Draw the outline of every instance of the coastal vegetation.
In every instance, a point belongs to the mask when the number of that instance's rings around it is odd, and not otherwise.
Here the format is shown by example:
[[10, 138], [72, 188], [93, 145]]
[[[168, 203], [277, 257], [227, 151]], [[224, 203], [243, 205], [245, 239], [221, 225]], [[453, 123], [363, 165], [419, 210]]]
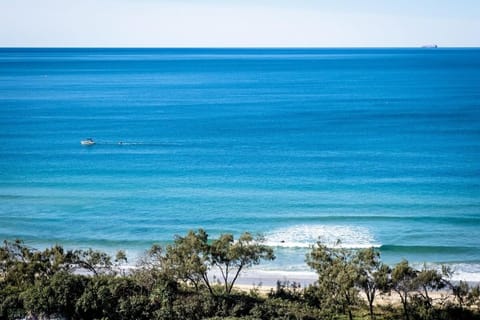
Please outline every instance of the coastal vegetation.
[[139, 262], [137, 267], [127, 272], [124, 266], [128, 262], [124, 251], [119, 251], [114, 257], [96, 250], [67, 250], [58, 245], [43, 250], [35, 250], [19, 240], [4, 242], [0, 249], [0, 319], [255, 319], [461, 319], [480, 319], [480, 288], [465, 282], [451, 282], [452, 271], [445, 267], [439, 270], [425, 266], [418, 271], [405, 260], [393, 266], [382, 263], [380, 253], [373, 248], [355, 250], [344, 248], [338, 243], [331, 246], [319, 242], [312, 246], [305, 261], [318, 275], [318, 281], [302, 289], [298, 283], [280, 282], [266, 294], [262, 294], [257, 286], [247, 292], [236, 289], [235, 285], [241, 272], [250, 267], [275, 258], [273, 249], [265, 245], [262, 237], [244, 233], [236, 240], [232, 234], [224, 234], [216, 239], [209, 239], [208, 233], [201, 229], [175, 238], [172, 244], [165, 246], [153, 245]]

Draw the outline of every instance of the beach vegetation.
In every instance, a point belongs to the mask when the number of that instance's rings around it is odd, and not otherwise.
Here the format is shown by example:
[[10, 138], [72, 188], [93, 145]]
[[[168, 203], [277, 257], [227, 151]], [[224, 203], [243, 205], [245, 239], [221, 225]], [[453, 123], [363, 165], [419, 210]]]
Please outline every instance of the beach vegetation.
[[[246, 293], [234, 286], [242, 271], [252, 266], [274, 258], [273, 250], [263, 244], [263, 238], [246, 233], [236, 239], [230, 234], [221, 235], [215, 239], [210, 239], [206, 231], [200, 229], [178, 237], [168, 246], [153, 245], [146, 253], [137, 267], [127, 272], [117, 272], [128, 262], [124, 251], [119, 251], [114, 258], [103, 252], [94, 250], [66, 250], [58, 244], [44, 250], [33, 249], [20, 240], [4, 242], [0, 249], [0, 319], [141, 319], [304, 319], [412, 319], [427, 320], [480, 319], [480, 288], [467, 283], [451, 281], [451, 270], [430, 268], [426, 265], [418, 271], [405, 260], [391, 267], [381, 263], [379, 250], [372, 248], [354, 250], [342, 247], [340, 243], [328, 246], [320, 242], [314, 245], [305, 262], [317, 272], [318, 278], [314, 284], [303, 288], [299, 283], [284, 281], [265, 294], [256, 287]], [[375, 303], [378, 295], [398, 297], [399, 302], [392, 298], [389, 303]], [[446, 295], [438, 298], [439, 289]], [[218, 279], [213, 278], [211, 272], [218, 274]]]
[[349, 320], [353, 320], [353, 309], [357, 307], [358, 303], [358, 288], [354, 285], [359, 275], [355, 264], [356, 256], [353, 250], [341, 247], [339, 242], [332, 246], [328, 246], [319, 241], [307, 256], [307, 264], [318, 273], [318, 280], [313, 286], [317, 292], [316, 293], [319, 297], [320, 306], [325, 310], [329, 310], [329, 313], [334, 314], [341, 312], [348, 315]]
[[459, 281], [459, 282], [455, 284], [451, 284], [451, 287], [452, 293], [455, 298], [455, 299], [461, 309], [466, 303], [467, 303], [470, 292], [470, 287], [467, 281]]
[[400, 298], [401, 304], [403, 308], [403, 313], [405, 320], [409, 320], [410, 316], [409, 303], [411, 298], [410, 293], [415, 290], [415, 280], [417, 273], [415, 269], [410, 266], [407, 260], [403, 260], [395, 266], [392, 270], [391, 275], [391, 286], [392, 290], [396, 292]]
[[241, 235], [236, 242], [232, 234], [227, 234], [221, 235], [219, 239], [213, 241], [209, 247], [212, 267], [217, 267], [220, 271], [226, 293], [230, 294], [237, 279], [241, 271], [254, 265], [258, 265], [263, 260], [274, 260], [275, 257], [271, 248], [263, 244], [264, 239], [260, 236], [254, 238], [250, 233], [246, 232]]
[[95, 276], [101, 273], [111, 272], [113, 264], [112, 259], [108, 254], [99, 250], [94, 250], [90, 248], [86, 250], [75, 250], [67, 253], [68, 261], [75, 268], [79, 269], [83, 269], [94, 274]]
[[208, 274], [211, 265], [210, 246], [208, 242], [208, 235], [202, 228], [197, 231], [189, 231], [186, 236], [176, 236], [173, 244], [166, 247], [165, 255], [161, 259], [161, 267], [168, 277], [172, 277], [177, 281], [182, 281], [186, 284], [193, 284], [197, 292], [205, 286], [213, 296], [214, 292]]
[[364, 294], [367, 300], [370, 317], [371, 320], [375, 320], [374, 305], [375, 298], [378, 292], [386, 294], [389, 288], [389, 275], [391, 271], [390, 267], [382, 262], [380, 259], [380, 255], [379, 251], [372, 248], [366, 248], [356, 251], [354, 260], [353, 261], [357, 274], [355, 281], [355, 283]]

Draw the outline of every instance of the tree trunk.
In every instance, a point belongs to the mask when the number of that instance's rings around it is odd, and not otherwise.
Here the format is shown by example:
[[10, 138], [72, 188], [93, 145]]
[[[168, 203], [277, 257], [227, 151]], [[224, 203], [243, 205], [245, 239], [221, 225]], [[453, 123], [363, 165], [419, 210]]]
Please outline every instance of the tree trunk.
[[372, 289], [372, 291], [366, 290], [366, 294], [369, 306], [370, 319], [373, 320], [375, 320], [374, 310], [373, 309], [373, 305], [375, 294], [375, 289]]
[[202, 277], [206, 286], [210, 293], [213, 298], [215, 295], [208, 279], [208, 275], [204, 274], [202, 274]]
[[401, 302], [403, 307], [404, 315], [405, 320], [409, 320], [407, 304], [408, 304], [407, 298], [408, 300], [408, 293], [398, 289], [394, 289], [395, 292], [400, 296]]
[[375, 317], [373, 309], [373, 301], [369, 301], [369, 308], [370, 316], [371, 320], [375, 320]]
[[347, 303], [348, 312], [349, 320], [353, 320], [353, 317], [351, 309], [351, 301], [350, 303], [351, 299], [349, 297], [348, 293], [345, 293], [345, 299]]
[[405, 320], [409, 320], [408, 309], [407, 305], [406, 296], [405, 299], [401, 298], [404, 312]]
[[432, 307], [431, 300], [428, 294], [428, 291], [426, 286], [423, 286], [425, 297], [428, 308], [431, 308]]
[[234, 284], [236, 281], [243, 267], [243, 265], [241, 265], [238, 269], [232, 281], [228, 291], [227, 294], [230, 294]]

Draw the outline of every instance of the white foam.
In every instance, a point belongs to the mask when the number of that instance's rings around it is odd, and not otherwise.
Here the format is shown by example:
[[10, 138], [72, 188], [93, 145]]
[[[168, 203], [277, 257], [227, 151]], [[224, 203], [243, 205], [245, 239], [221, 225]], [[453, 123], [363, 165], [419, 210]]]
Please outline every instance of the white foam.
[[[445, 263], [446, 266], [450, 267], [453, 272], [453, 274], [450, 280], [455, 281], [464, 281], [472, 283], [480, 283], [480, 264], [476, 263]], [[431, 268], [435, 269], [441, 273], [442, 268], [442, 264], [434, 263], [426, 263], [427, 268]], [[412, 267], [418, 270], [420, 270], [424, 267], [424, 263], [411, 263]]]
[[334, 245], [340, 239], [340, 247], [351, 248], [366, 248], [374, 246], [379, 247], [370, 231], [366, 227], [343, 225], [294, 225], [296, 226], [287, 227], [274, 230], [265, 235], [266, 240], [265, 244], [274, 247], [281, 247], [306, 248], [314, 244], [319, 240], [327, 245]]
[[452, 280], [457, 281], [462, 281], [475, 282], [480, 283], [480, 264], [457, 263], [456, 264], [452, 264], [451, 266], [454, 272], [452, 278]]

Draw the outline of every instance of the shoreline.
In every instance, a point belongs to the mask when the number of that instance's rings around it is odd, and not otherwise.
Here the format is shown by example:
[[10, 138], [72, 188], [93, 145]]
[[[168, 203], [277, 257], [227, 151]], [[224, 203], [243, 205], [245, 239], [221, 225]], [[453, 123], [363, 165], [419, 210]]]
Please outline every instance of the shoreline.
[[[284, 272], [278, 271], [262, 271], [256, 272], [248, 271], [240, 277], [234, 287], [237, 291], [249, 293], [253, 291], [263, 296], [266, 296], [277, 289], [277, 281], [287, 282], [286, 290], [293, 290], [290, 286], [294, 283], [301, 286], [296, 289], [300, 291], [315, 282], [318, 276], [315, 272], [296, 272], [288, 271]], [[375, 306], [387, 306], [389, 305], [398, 306], [402, 303], [399, 294], [394, 291], [384, 294], [377, 292], [374, 303]], [[444, 289], [428, 291], [433, 304], [441, 304], [446, 301], [454, 302], [455, 298], [451, 289], [447, 288], [442, 288]], [[470, 286], [480, 285], [480, 281], [466, 281]], [[366, 302], [367, 300], [364, 291], [359, 291], [360, 298]], [[452, 280], [453, 283], [458, 282], [457, 280]], [[283, 278], [279, 279], [280, 274]]]
[[[375, 297], [374, 306], [383, 306], [392, 305], [396, 306], [401, 305], [401, 299], [397, 292], [392, 291], [391, 293], [385, 294], [377, 293]], [[252, 291], [256, 291], [261, 295], [265, 296], [276, 289], [276, 286], [266, 286], [264, 285], [260, 286], [241, 284], [237, 284], [233, 287], [239, 291], [248, 293]], [[436, 291], [430, 291], [429, 295], [432, 300], [434, 304], [440, 303], [443, 301], [452, 301], [455, 299], [452, 292], [449, 290], [443, 289]], [[364, 292], [360, 291], [359, 294], [360, 298], [366, 302], [366, 297]], [[303, 290], [303, 287], [298, 289], [299, 290]]]
[[[277, 282], [286, 282], [300, 284], [302, 288], [312, 284], [317, 280], [318, 276], [315, 272], [311, 271], [299, 272], [301, 271], [280, 271], [252, 270], [248, 270], [241, 273], [236, 283], [241, 286], [261, 287], [276, 288]], [[217, 276], [215, 272], [211, 272], [213, 276]]]
[[[282, 282], [287, 281], [291, 284], [294, 282], [304, 287], [314, 283], [317, 280], [318, 276], [314, 271], [294, 271], [268, 270], [255, 269], [251, 270], [247, 270], [241, 273], [237, 281], [238, 285], [250, 285], [257, 286], [261, 284], [263, 286], [275, 287], [278, 281]], [[461, 281], [464, 281], [471, 285], [475, 285], [480, 284], [480, 274], [476, 273], [470, 274], [470, 277], [464, 277], [465, 273], [455, 275], [449, 280], [456, 284]], [[216, 272], [212, 272], [212, 275], [216, 276]]]
[[[259, 288], [261, 292], [265, 290], [269, 291], [276, 288], [278, 282], [292, 284], [294, 283], [303, 288], [313, 284], [317, 281], [318, 277], [317, 273], [313, 271], [294, 271], [272, 270], [264, 270], [256, 268], [256, 269], [245, 270], [241, 272], [234, 286], [245, 290], [249, 290], [255, 288]], [[472, 273], [469, 278], [463, 277], [464, 273], [462, 274], [455, 275], [449, 280], [453, 283], [457, 283], [461, 281], [465, 281], [470, 285], [480, 285], [480, 274], [476, 273]], [[209, 272], [209, 278], [214, 282], [221, 279], [221, 273], [217, 270], [213, 270]], [[131, 270], [139, 268], [136, 266], [125, 265], [118, 267], [118, 270], [128, 273]]]
[[[304, 287], [314, 283], [317, 279], [317, 274], [313, 271], [302, 267], [288, 270], [291, 266], [284, 264], [282, 265], [267, 265], [267, 269], [262, 269], [261, 265], [242, 271], [237, 281], [238, 284], [250, 286], [254, 285], [257, 286], [260, 284], [275, 288], [277, 281], [295, 283], [300, 284]], [[442, 265], [451, 266], [454, 272], [451, 281], [454, 282], [464, 281], [474, 285], [480, 284], [480, 263], [458, 262], [454, 263], [414, 262], [409, 261], [414, 269], [420, 270], [424, 264], [435, 269], [440, 270]], [[124, 251], [127, 255], [128, 259], [127, 263], [116, 267], [123, 272], [127, 272], [139, 268], [138, 263], [145, 255], [148, 250], [134, 249], [132, 248], [122, 249], [99, 247], [92, 248], [88, 246], [80, 246], [81, 249], [88, 249], [99, 250], [106, 253], [112, 257], [119, 251]], [[220, 273], [214, 270], [210, 270], [209, 277], [214, 279], [221, 277]], [[47, 249], [49, 245], [44, 245], [40, 247], [26, 244], [34, 250]], [[66, 246], [63, 248], [74, 250], [76, 246]], [[388, 262], [384, 262], [391, 267], [396, 263]], [[273, 247], [273, 249], [278, 249], [278, 247]], [[298, 267], [298, 263], [293, 266]]]

